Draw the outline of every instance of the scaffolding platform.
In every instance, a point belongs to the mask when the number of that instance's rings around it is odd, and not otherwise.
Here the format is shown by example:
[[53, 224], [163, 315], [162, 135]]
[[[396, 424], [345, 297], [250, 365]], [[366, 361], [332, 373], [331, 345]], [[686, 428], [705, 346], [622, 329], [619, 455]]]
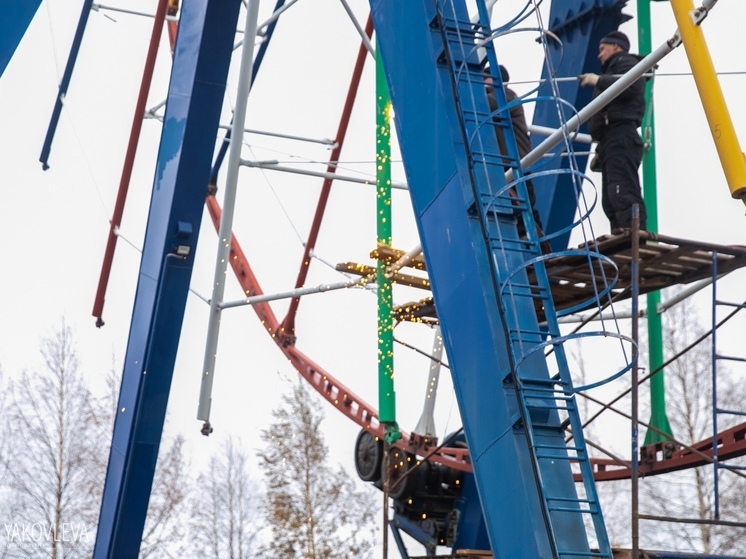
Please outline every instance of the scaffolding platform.
[[[746, 265], [746, 246], [725, 246], [665, 236], [646, 231], [640, 231], [638, 257], [639, 293], [644, 294], [675, 285], [686, 284], [730, 272]], [[560, 256], [546, 261], [547, 274], [552, 282], [552, 294], [557, 310], [575, 307], [582, 304], [583, 300], [592, 299], [588, 307], [594, 305], [595, 292], [603, 292], [606, 283], [616, 279], [611, 293], [615, 301], [630, 298], [632, 283], [631, 269], [633, 262], [632, 246], [633, 242], [632, 231], [626, 230], [619, 234], [602, 236], [588, 244], [588, 250], [604, 255], [613, 262], [614, 266], [598, 260], [591, 266], [587, 255]], [[586, 248], [582, 245], [577, 250]]]
[[[582, 310], [597, 306], [596, 294], [605, 292], [617, 302], [631, 297], [633, 253], [633, 231], [626, 230], [615, 235], [605, 235], [558, 256], [548, 257], [544, 262], [550, 281], [555, 308], [559, 311], [572, 308]], [[679, 284], [686, 284], [730, 272], [746, 265], [746, 245], [720, 245], [670, 237], [640, 230], [638, 254], [639, 293], [643, 294]], [[397, 321], [438, 323], [432, 296], [418, 300], [395, 306], [393, 310]], [[425, 275], [403, 274], [398, 272], [392, 276], [393, 283], [430, 290], [430, 282]], [[380, 247], [370, 253], [370, 257], [391, 266], [406, 253], [389, 247]], [[349, 262], [336, 265], [338, 270], [375, 278], [376, 267]], [[408, 261], [407, 267], [414, 271], [426, 271], [426, 265], [421, 254]], [[603, 255], [606, 259], [590, 256], [588, 252]], [[530, 282], [533, 269], [528, 268]], [[606, 285], [613, 285], [610, 291]]]

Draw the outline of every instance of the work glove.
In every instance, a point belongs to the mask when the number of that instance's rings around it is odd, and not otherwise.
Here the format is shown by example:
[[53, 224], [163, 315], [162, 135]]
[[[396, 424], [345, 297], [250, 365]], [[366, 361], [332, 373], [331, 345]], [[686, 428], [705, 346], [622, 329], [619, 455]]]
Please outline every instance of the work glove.
[[585, 74], [581, 74], [577, 77], [581, 80], [580, 83], [581, 87], [591, 86], [595, 87], [599, 80], [599, 75], [594, 73], [586, 73]]

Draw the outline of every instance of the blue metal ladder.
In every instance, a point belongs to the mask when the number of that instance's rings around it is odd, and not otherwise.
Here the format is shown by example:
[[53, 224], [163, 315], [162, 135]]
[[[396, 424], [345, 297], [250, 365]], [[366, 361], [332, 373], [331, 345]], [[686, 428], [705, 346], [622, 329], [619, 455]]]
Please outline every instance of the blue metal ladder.
[[[493, 280], [509, 350], [510, 370], [503, 378], [504, 389], [514, 391], [517, 401], [513, 429], [526, 437], [544, 521], [553, 558], [590, 557], [613, 557], [599, 503], [563, 343], [566, 339], [560, 333], [543, 256], [530, 205], [525, 174], [520, 162], [508, 105], [491, 36], [488, 13], [483, 1], [477, 0], [480, 21], [476, 24], [458, 17], [452, 0], [437, 0], [437, 22], [443, 41], [443, 53], [437, 62], [449, 67], [464, 142], [467, 153], [473, 198], [470, 212], [479, 219], [490, 257]], [[475, 83], [485, 84], [485, 72], [477, 54], [477, 45], [485, 49], [498, 108], [493, 114], [478, 110], [474, 101]], [[554, 494], [545, 481], [557, 472], [557, 462], [564, 462], [568, 473], [573, 468], [582, 482], [581, 495], [576, 491]], [[576, 515], [582, 515], [586, 531], [586, 541], [563, 537], [565, 530]], [[544, 360], [547, 347], [552, 349], [556, 373], [548, 378], [545, 367], [534, 368], [537, 359]], [[507, 154], [494, 149], [495, 128], [499, 128], [505, 139]], [[510, 168], [514, 181], [493, 180]], [[536, 312], [544, 312], [547, 329], [539, 328]], [[564, 433], [569, 426], [573, 439], [568, 445], [564, 441]], [[599, 550], [591, 550], [587, 536], [592, 536]], [[520, 219], [526, 234], [519, 237], [517, 225]]]

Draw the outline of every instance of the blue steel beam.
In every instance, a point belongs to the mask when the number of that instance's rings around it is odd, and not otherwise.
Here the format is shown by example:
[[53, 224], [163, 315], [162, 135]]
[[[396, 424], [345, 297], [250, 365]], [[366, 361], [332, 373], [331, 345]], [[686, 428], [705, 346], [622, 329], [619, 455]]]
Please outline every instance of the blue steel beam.
[[49, 168], [48, 161], [51, 150], [52, 143], [60, 117], [63, 105], [63, 101], [66, 95], [80, 48], [90, 12], [94, 0], [84, 0], [78, 24], [66, 65], [59, 87], [49, 125], [42, 148], [39, 160], [42, 164], [43, 171]]
[[33, 18], [42, 0], [0, 0], [0, 13], [2, 13], [0, 20], [0, 75], [1, 77]]
[[191, 0], [184, 3], [176, 47], [133, 313], [94, 553], [95, 558], [136, 557], [140, 546], [163, 426], [199, 232], [240, 5], [241, 0]]
[[[599, 40], [631, 17], [621, 13], [628, 0], [552, 0], [548, 28], [558, 37], [559, 41], [548, 39], [549, 59], [556, 76], [563, 77], [576, 76], [585, 72], [600, 72], [600, 64], [597, 58]], [[571, 174], [547, 175], [533, 179], [536, 190], [536, 205], [546, 232], [551, 233], [565, 228], [573, 221], [577, 206]], [[558, 82], [560, 97], [580, 110], [591, 100], [592, 88], [579, 88], [579, 81]], [[554, 102], [537, 102], [532, 123], [558, 129], [559, 117]], [[546, 98], [554, 95], [547, 80], [550, 74], [545, 63], [542, 72], [542, 84], [537, 95]], [[554, 158], [541, 166], [541, 170], [569, 169], [568, 158]], [[568, 232], [549, 241], [554, 251], [567, 249], [569, 236]], [[581, 171], [585, 169], [588, 157], [578, 155], [577, 160]], [[573, 147], [578, 151], [587, 151], [589, 146], [584, 144], [577, 144]], [[532, 147], [536, 147], [544, 138], [533, 136]], [[573, 116], [567, 107], [563, 107], [566, 119]], [[580, 131], [588, 132], [585, 125]], [[598, 195], [600, 204], [600, 189]]]
[[[479, 220], [469, 211], [473, 198], [470, 185], [469, 166], [448, 67], [438, 64], [444, 46], [435, 21], [435, 3], [431, 0], [369, 0], [396, 116], [397, 129], [412, 201], [459, 404], [485, 521], [495, 557], [531, 558], [551, 556], [551, 545], [526, 437], [516, 426], [517, 403], [515, 390], [502, 382], [511, 370], [508, 344], [493, 281], [488, 248]], [[548, 495], [568, 495], [576, 493], [569, 463], [557, 463], [552, 474], [541, 480]], [[586, 533], [578, 517], [554, 527], [562, 548], [582, 549]], [[521, 367], [532, 369], [531, 376], [549, 378], [546, 363], [536, 352]], [[485, 90], [473, 89], [478, 113], [489, 114]], [[528, 331], [539, 327], [532, 307], [520, 317]], [[462, 20], [466, 20], [464, 0], [452, 0]], [[496, 190], [505, 179], [497, 169], [490, 179]], [[504, 222], [501, 227], [512, 227], [515, 236], [515, 226]], [[491, 141], [488, 134], [481, 141]], [[477, 507], [473, 501], [466, 506]]]

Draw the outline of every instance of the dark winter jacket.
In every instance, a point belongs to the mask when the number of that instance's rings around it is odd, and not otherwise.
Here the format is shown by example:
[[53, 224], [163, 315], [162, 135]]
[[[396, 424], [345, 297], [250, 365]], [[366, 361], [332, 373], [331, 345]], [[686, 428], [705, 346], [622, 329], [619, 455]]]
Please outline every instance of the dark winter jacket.
[[[519, 156], [522, 160], [531, 150], [531, 143], [523, 106], [522, 102], [517, 104], [509, 109], [510, 116], [516, 140]], [[487, 90], [488, 101], [491, 112], [497, 111], [497, 103], [494, 89], [491, 85], [486, 88]], [[502, 154], [507, 154], [507, 150], [503, 131], [500, 127], [496, 127], [498, 146]], [[517, 94], [509, 87], [505, 87], [506, 100], [509, 103], [518, 98]]]
[[[641, 126], [645, 110], [645, 78], [640, 78], [602, 109], [589, 119], [589, 131], [594, 140], [600, 140], [606, 126], [626, 121], [634, 123], [636, 127]], [[605, 62], [593, 95], [594, 98], [607, 89], [641, 60], [641, 56], [624, 52], [617, 52], [610, 56]]]

